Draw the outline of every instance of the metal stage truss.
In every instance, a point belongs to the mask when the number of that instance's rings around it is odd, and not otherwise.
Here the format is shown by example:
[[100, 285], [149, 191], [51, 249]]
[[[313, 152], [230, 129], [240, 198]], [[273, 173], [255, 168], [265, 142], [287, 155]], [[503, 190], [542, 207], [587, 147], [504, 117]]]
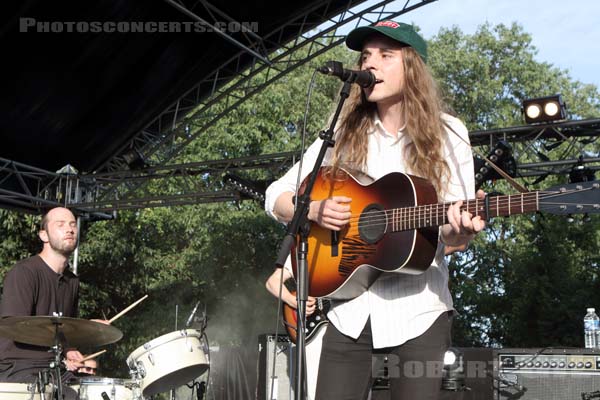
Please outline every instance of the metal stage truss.
[[[0, 158], [0, 203], [27, 212], [36, 212], [42, 207], [56, 205], [66, 205], [81, 212], [95, 215], [100, 218], [110, 212], [119, 210], [243, 200], [248, 199], [263, 200], [265, 183], [278, 177], [298, 159], [299, 152], [287, 152], [242, 158], [169, 165], [159, 165], [142, 169], [80, 174], [67, 166], [59, 172], [46, 171], [8, 160]], [[501, 140], [510, 145], [517, 176], [533, 182], [533, 177], [538, 181], [549, 175], [567, 175], [576, 168], [585, 168], [593, 173], [600, 169], [600, 156], [595, 145], [600, 135], [600, 118], [539, 125], [532, 125], [471, 132], [470, 136], [473, 147], [484, 154], [489, 153]], [[265, 178], [261, 181], [253, 180], [248, 176], [260, 176]], [[595, 153], [588, 151], [592, 146], [596, 149]]]
[[[231, 37], [229, 41], [239, 48], [239, 52], [214, 70], [194, 87], [118, 150], [114, 156], [98, 168], [96, 172], [113, 172], [128, 169], [132, 159], [150, 160], [154, 165], [166, 165], [188, 144], [220, 118], [235, 109], [242, 103], [275, 81], [343, 42], [345, 35], [337, 32], [342, 29], [347, 31], [356, 27], [371, 24], [381, 19], [391, 19], [438, 0], [380, 1], [368, 6], [361, 1], [349, 0], [345, 11], [334, 17], [330, 16], [332, 0], [326, 0], [307, 8], [292, 16], [276, 30], [262, 37], [251, 33], [246, 34], [244, 43]], [[236, 22], [216, 7], [205, 1], [190, 0], [166, 1], [192, 20], [212, 24], [197, 15], [198, 9], [204, 7], [216, 20]], [[282, 43], [281, 36], [295, 30], [295, 39], [288, 43]], [[265, 48], [273, 48], [272, 43], [277, 43], [280, 49], [270, 54], [265, 54]], [[315, 20], [322, 23], [317, 31], [310, 28], [315, 26]], [[251, 56], [251, 62], [246, 62]]]

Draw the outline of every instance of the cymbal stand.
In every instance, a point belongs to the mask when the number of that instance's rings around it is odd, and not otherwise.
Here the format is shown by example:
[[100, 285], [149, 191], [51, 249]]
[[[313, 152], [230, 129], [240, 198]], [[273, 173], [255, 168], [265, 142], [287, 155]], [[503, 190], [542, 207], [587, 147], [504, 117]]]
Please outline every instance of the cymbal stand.
[[[179, 308], [178, 304], [176, 304], [175, 313], [175, 331], [179, 330], [178, 329], [178, 308]], [[170, 390], [169, 395], [169, 400], [176, 400], [176, 398], [175, 389], [174, 388]]]
[[35, 384], [34, 392], [34, 394], [36, 389], [40, 395], [40, 400], [46, 400], [45, 393], [45, 389], [47, 384], [46, 380], [44, 376], [44, 372], [40, 371], [38, 373], [38, 377]]
[[57, 396], [59, 400], [63, 400], [62, 376], [60, 368], [61, 364], [61, 355], [63, 351], [63, 344], [65, 340], [64, 336], [58, 327], [61, 325], [60, 319], [61, 315], [59, 314], [55, 314], [56, 318], [52, 321], [55, 326], [54, 344], [51, 349], [54, 355], [54, 360], [50, 364], [50, 369], [54, 371], [57, 384], [56, 383]]

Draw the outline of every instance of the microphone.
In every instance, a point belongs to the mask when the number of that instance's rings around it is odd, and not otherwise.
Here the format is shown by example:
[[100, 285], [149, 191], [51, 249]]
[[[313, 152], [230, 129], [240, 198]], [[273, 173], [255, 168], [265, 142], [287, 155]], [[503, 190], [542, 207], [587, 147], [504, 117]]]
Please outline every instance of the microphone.
[[340, 61], [329, 61], [323, 66], [316, 69], [323, 74], [335, 76], [346, 82], [355, 83], [364, 88], [372, 87], [376, 83], [376, 79], [372, 72], [368, 70], [360, 70], [360, 71], [345, 69]]
[[200, 301], [198, 301], [195, 306], [187, 320], [185, 326], [186, 328], [189, 327], [192, 322], [195, 315], [200, 304]]

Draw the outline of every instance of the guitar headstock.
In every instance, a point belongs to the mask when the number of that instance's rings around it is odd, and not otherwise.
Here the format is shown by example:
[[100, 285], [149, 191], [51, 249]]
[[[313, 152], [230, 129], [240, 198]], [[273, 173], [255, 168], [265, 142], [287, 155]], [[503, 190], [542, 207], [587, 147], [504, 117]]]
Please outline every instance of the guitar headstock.
[[562, 215], [588, 213], [588, 214], [600, 212], [600, 182], [596, 181], [589, 181], [569, 184], [557, 185], [546, 190], [540, 191], [539, 210], [554, 214]]

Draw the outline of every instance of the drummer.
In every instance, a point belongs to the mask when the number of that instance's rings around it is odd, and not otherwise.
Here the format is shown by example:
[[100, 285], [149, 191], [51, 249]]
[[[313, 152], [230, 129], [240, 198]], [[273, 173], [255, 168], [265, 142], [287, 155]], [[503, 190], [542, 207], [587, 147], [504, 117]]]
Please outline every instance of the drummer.
[[[77, 317], [79, 279], [69, 268], [69, 258], [77, 246], [77, 224], [73, 213], [66, 208], [58, 207], [50, 210], [42, 218], [41, 225], [38, 235], [43, 243], [43, 247], [40, 253], [17, 263], [5, 276], [0, 311], [0, 316], [47, 316], [58, 313], [65, 317]], [[46, 370], [53, 357], [48, 348], [15, 342], [9, 339], [0, 337], [0, 382], [34, 382], [39, 371]], [[64, 363], [67, 371], [63, 375], [63, 381], [70, 378], [75, 374], [94, 374], [97, 366], [95, 359], [82, 362], [83, 356], [77, 349], [64, 349]]]

